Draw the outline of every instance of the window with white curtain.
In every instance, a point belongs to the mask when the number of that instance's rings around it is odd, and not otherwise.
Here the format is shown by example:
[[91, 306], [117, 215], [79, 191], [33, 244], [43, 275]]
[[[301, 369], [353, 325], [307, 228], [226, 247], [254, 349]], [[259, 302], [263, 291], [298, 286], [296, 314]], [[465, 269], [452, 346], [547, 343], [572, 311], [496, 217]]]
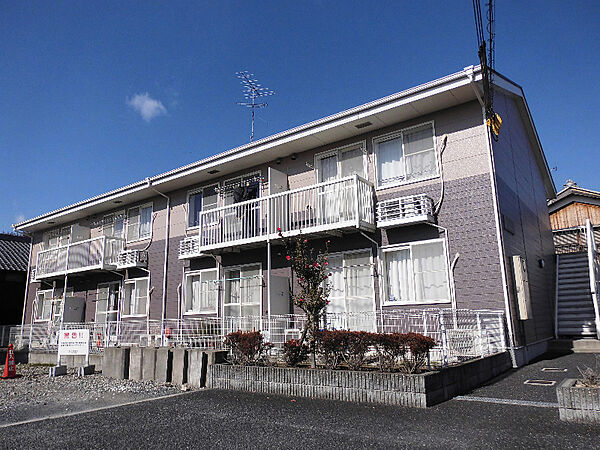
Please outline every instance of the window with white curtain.
[[36, 302], [34, 314], [34, 321], [50, 321], [53, 317], [53, 309], [54, 303], [59, 302], [62, 297], [62, 289], [56, 289], [53, 298], [53, 293], [52, 288], [48, 290], [38, 290], [36, 294]]
[[262, 286], [261, 265], [250, 265], [232, 268], [226, 268], [224, 272], [224, 284], [223, 313], [224, 317], [255, 316], [261, 316], [261, 310]]
[[374, 286], [372, 258], [370, 250], [332, 254], [328, 256], [328, 268], [331, 274], [328, 280], [330, 284], [329, 304], [327, 308], [327, 313], [351, 313], [347, 315], [343, 314], [338, 317], [334, 316], [329, 319], [335, 328], [340, 328], [370, 331], [374, 326], [374, 315], [352, 314], [357, 313], [374, 312], [375, 305], [374, 298]]
[[218, 281], [217, 269], [210, 269], [190, 273], [186, 275], [185, 296], [185, 314], [198, 314], [217, 313], [217, 307]]
[[145, 239], [151, 237], [152, 215], [153, 209], [152, 204], [151, 204], [130, 208], [127, 213], [127, 240], [131, 242], [137, 240]]
[[138, 279], [125, 280], [125, 284], [122, 315], [125, 316], [146, 316], [147, 314], [149, 291], [149, 278], [138, 278]]
[[377, 161], [377, 186], [386, 187], [433, 177], [438, 175], [434, 137], [433, 123], [429, 123], [377, 138], [373, 140]]
[[384, 250], [384, 258], [386, 269], [386, 294], [383, 304], [414, 303], [439, 303], [449, 301], [449, 294], [447, 261], [444, 243], [442, 240], [432, 240]]
[[316, 155], [317, 178], [319, 183], [330, 181], [341, 178], [347, 177], [356, 174], [366, 179], [364, 144], [360, 143], [344, 147]]
[[125, 211], [120, 211], [118, 212], [112, 213], [104, 216], [103, 221], [103, 226], [102, 231], [104, 236], [120, 238], [123, 238], [124, 234]]
[[188, 194], [188, 228], [200, 226], [200, 212], [216, 208], [218, 205], [218, 195], [216, 189], [218, 184], [208, 186], [193, 191]]

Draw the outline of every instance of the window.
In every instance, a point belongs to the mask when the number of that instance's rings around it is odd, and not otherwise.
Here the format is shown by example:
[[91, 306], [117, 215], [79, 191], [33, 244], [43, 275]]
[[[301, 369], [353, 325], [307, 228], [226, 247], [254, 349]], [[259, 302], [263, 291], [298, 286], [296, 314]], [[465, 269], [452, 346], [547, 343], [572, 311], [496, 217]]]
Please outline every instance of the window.
[[112, 283], [103, 283], [98, 285], [95, 318], [95, 322], [100, 323], [104, 323], [117, 320], [118, 302], [119, 300], [120, 282], [114, 282]]
[[149, 287], [148, 286], [149, 281], [148, 278], [139, 278], [125, 281], [124, 298], [122, 316], [147, 316], [147, 311], [149, 294], [148, 291]]
[[364, 143], [349, 145], [348, 146], [318, 155], [316, 157], [317, 179], [319, 183], [330, 181], [337, 179], [342, 178], [356, 174], [366, 179]]
[[434, 142], [434, 135], [433, 124], [431, 123], [374, 139], [374, 144], [377, 161], [377, 183], [379, 187], [386, 187], [429, 178], [437, 176], [438, 172]]
[[261, 269], [260, 265], [251, 265], [234, 268], [227, 268], [224, 273], [224, 283], [225, 287], [223, 313], [224, 317], [253, 316], [261, 316], [262, 282]]
[[134, 241], [151, 237], [152, 215], [153, 209], [151, 204], [128, 209], [127, 215], [127, 241]]
[[434, 240], [411, 244], [390, 249], [384, 249], [384, 259], [386, 267], [386, 295], [384, 299], [384, 304], [412, 303], [439, 303], [449, 301], [449, 291], [446, 252], [443, 240]]
[[328, 256], [329, 270], [332, 275], [329, 279], [330, 285], [329, 304], [327, 308], [327, 313], [351, 313], [338, 319], [332, 317], [333, 327], [367, 331], [374, 330], [375, 317], [362, 314], [352, 314], [355, 313], [374, 312], [375, 307], [374, 294], [374, 283], [371, 254], [369, 250], [334, 254]]
[[218, 205], [218, 196], [216, 191], [217, 185], [214, 185], [208, 186], [192, 192], [191, 191], [188, 197], [188, 227], [196, 227], [200, 225], [200, 212], [216, 208]]
[[196, 314], [217, 313], [217, 307], [218, 281], [217, 269], [211, 269], [190, 273], [186, 275], [185, 297], [185, 314]]
[[[62, 288], [54, 289], [54, 297], [52, 289], [44, 290], [38, 290], [36, 294], [36, 299], [34, 311], [34, 321], [48, 321], [61, 316], [62, 313], [61, 308], [63, 297], [63, 292]], [[73, 290], [67, 287], [67, 295], [73, 295]]]
[[63, 228], [52, 230], [48, 232], [44, 233], [43, 240], [45, 250], [67, 245], [69, 244], [71, 235], [71, 227], [63, 227]]
[[102, 231], [104, 236], [112, 237], [123, 238], [124, 233], [124, 229], [125, 215], [124, 211], [119, 211], [121, 212], [112, 213], [104, 216], [103, 221], [103, 226]]

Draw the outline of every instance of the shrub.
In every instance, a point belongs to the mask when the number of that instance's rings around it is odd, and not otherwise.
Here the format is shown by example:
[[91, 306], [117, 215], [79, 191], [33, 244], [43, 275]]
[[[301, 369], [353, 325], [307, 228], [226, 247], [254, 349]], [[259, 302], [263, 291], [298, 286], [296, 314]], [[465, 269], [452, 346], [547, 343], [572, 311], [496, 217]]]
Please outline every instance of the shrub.
[[245, 332], [240, 330], [228, 334], [225, 338], [224, 342], [226, 346], [230, 347], [231, 353], [229, 360], [232, 364], [245, 365], [257, 365], [267, 363], [267, 353], [274, 345], [265, 341], [260, 331]]
[[404, 335], [409, 352], [402, 355], [402, 370], [406, 373], [416, 373], [420, 372], [427, 362], [429, 352], [436, 344], [432, 338], [416, 333], [411, 332]]
[[320, 330], [315, 333], [316, 341], [316, 349], [321, 358], [324, 365], [327, 369], [334, 369], [338, 367], [342, 357], [343, 332], [339, 330]]
[[370, 347], [373, 343], [373, 334], [363, 331], [340, 331], [342, 336], [341, 357], [351, 370], [359, 370], [367, 361], [367, 355]]
[[391, 372], [397, 369], [401, 358], [403, 358], [407, 350], [407, 345], [405, 335], [400, 333], [378, 333], [374, 335], [374, 343], [378, 358], [379, 366], [380, 370], [383, 371]]
[[308, 358], [309, 350], [308, 346], [302, 343], [300, 340], [293, 339], [284, 343], [283, 350], [283, 359], [286, 365], [289, 366], [294, 367], [303, 362]]
[[596, 388], [600, 387], [600, 356], [595, 354], [595, 369], [587, 366], [583, 369], [577, 367], [577, 368], [581, 375], [579, 382], [583, 387]]

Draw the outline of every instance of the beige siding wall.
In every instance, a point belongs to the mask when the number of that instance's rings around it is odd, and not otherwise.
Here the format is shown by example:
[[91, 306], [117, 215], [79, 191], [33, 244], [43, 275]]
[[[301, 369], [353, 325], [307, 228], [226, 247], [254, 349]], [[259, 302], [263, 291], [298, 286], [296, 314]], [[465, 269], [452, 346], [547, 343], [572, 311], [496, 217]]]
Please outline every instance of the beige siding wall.
[[[495, 108], [502, 118], [503, 122], [499, 140], [493, 144], [498, 190], [499, 205], [503, 224], [502, 229], [506, 259], [506, 267], [509, 283], [510, 302], [514, 317], [516, 317], [516, 297], [511, 256], [520, 255], [526, 258], [528, 271], [533, 312], [533, 318], [525, 321], [514, 320], [519, 345], [530, 344], [553, 336], [554, 308], [554, 249], [542, 172], [535, 159], [533, 145], [526, 131], [521, 114], [514, 100], [497, 92], [495, 99]], [[541, 267], [540, 260], [544, 260], [544, 268]]]

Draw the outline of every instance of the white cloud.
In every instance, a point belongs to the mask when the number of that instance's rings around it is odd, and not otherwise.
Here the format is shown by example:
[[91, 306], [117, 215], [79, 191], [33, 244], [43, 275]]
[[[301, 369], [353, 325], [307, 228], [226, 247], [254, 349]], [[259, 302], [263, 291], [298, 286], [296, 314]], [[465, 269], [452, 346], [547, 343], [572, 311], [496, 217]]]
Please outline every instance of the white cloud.
[[148, 122], [158, 116], [166, 114], [167, 111], [163, 104], [158, 100], [151, 98], [147, 92], [143, 94], [136, 94], [134, 97], [127, 101], [127, 104], [135, 111], [139, 113], [144, 120]]

